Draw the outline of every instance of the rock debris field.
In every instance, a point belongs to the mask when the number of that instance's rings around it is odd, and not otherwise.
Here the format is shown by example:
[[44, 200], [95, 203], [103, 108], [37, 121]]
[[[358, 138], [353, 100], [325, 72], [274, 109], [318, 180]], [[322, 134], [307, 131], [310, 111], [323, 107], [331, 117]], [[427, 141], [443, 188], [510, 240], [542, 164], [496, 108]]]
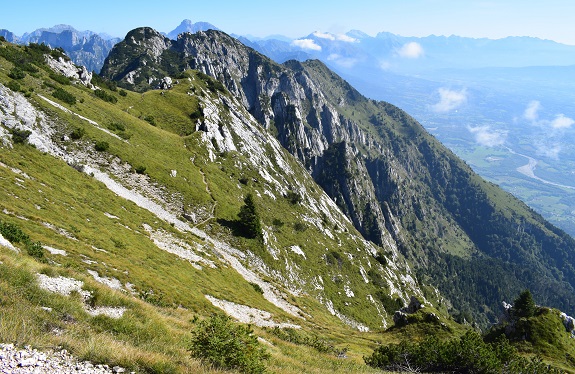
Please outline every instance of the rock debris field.
[[118, 373], [127, 373], [126, 369], [118, 366], [110, 367], [107, 365], [95, 365], [86, 361], [82, 362], [77, 360], [65, 350], [46, 352], [41, 352], [28, 346], [23, 349], [19, 349], [12, 344], [0, 344], [0, 373], [12, 373], [16, 374], [25, 373], [52, 373], [56, 374], [81, 373], [99, 374]]

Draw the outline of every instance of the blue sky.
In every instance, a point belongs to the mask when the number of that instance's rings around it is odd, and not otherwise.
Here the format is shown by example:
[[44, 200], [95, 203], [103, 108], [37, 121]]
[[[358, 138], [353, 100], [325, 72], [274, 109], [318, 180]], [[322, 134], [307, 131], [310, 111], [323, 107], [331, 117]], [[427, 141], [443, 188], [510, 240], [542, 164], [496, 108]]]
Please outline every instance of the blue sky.
[[161, 31], [170, 32], [184, 19], [209, 22], [228, 33], [261, 37], [273, 34], [280, 34], [295, 38], [305, 36], [314, 31], [342, 33], [356, 28], [373, 36], [382, 30], [406, 36], [449, 35], [496, 38], [508, 36], [532, 36], [575, 45], [575, 1], [570, 0], [347, 0], [314, 1], [310, 0], [265, 1], [217, 0], [161, 0], [157, 1], [101, 0], [90, 2], [68, 1], [25, 0], [21, 1], [7, 1], [1, 6], [0, 19], [0, 28], [8, 29], [18, 35], [43, 27], [49, 27], [59, 24], [69, 24], [80, 30], [90, 30], [122, 37], [131, 29], [141, 26], [149, 26]]

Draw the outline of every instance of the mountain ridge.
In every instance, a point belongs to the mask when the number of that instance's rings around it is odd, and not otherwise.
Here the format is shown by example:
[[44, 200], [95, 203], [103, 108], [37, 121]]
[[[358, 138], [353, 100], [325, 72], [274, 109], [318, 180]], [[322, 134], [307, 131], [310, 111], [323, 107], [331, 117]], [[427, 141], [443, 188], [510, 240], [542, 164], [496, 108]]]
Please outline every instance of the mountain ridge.
[[[56, 76], [61, 70], [49, 66], [65, 63], [62, 53], [37, 44], [24, 49], [2, 43], [0, 101], [1, 109], [0, 183], [10, 198], [2, 201], [2, 220], [23, 228], [34, 241], [16, 245], [23, 252], [1, 251], [1, 288], [11, 293], [1, 304], [13, 314], [33, 317], [50, 330], [31, 337], [18, 335], [19, 341], [51, 344], [62, 339], [78, 353], [94, 332], [100, 340], [83, 355], [117, 363], [152, 371], [177, 371], [174, 367], [193, 367], [184, 344], [198, 320], [221, 308], [240, 321], [255, 324], [258, 335], [265, 337], [274, 356], [272, 371], [368, 371], [360, 358], [383, 338], [387, 344], [402, 335], [418, 339], [430, 332], [450, 339], [469, 329], [452, 321], [468, 319], [465, 302], [476, 316], [494, 314], [501, 295], [507, 299], [530, 280], [543, 300], [570, 305], [562, 293], [566, 289], [543, 247], [569, 252], [569, 238], [561, 245], [562, 232], [546, 224], [516, 200], [480, 179], [404, 112], [389, 104], [366, 99], [319, 61], [275, 63], [217, 31], [185, 35], [173, 42], [151, 29], [135, 29], [109, 60], [124, 88], [137, 86], [140, 92], [121, 89], [94, 75], [94, 87]], [[33, 288], [35, 277], [86, 281], [90, 297], [61, 296]], [[251, 194], [256, 204], [263, 228], [261, 241], [243, 236], [238, 218], [244, 196]], [[494, 234], [509, 239], [510, 251], [493, 254], [476, 237], [483, 237], [484, 227], [500, 229], [485, 240], [502, 243]], [[88, 316], [86, 311], [124, 307], [122, 317]], [[11, 61], [28, 55], [27, 73], [18, 73]], [[22, 334], [22, 329], [8, 329], [2, 334]], [[149, 90], [159, 82], [166, 84], [162, 90]], [[12, 298], [26, 307], [16, 310]], [[381, 333], [391, 323], [393, 310], [394, 328]], [[317, 336], [335, 339], [324, 344]], [[456, 297], [469, 289], [468, 299]], [[37, 239], [47, 244], [38, 251]], [[42, 253], [47, 263], [34, 259]], [[362, 238], [351, 223], [363, 231]]]
[[[457, 309], [461, 311], [472, 304], [485, 304], [493, 287], [498, 298], [509, 298], [509, 291], [467, 268], [475, 265], [469, 259], [479, 256], [475, 264], [497, 273], [496, 277], [527, 288], [531, 277], [554, 277], [552, 272], [541, 270], [557, 262], [571, 283], [567, 286], [562, 275], [555, 279], [556, 287], [536, 290], [552, 305], [561, 305], [569, 310], [574, 303], [571, 299], [575, 274], [566, 266], [573, 254], [568, 248], [573, 245], [573, 239], [561, 231], [551, 227], [529, 208], [481, 180], [470, 168], [439, 144], [412, 118], [390, 104], [371, 101], [362, 96], [318, 61], [290, 62], [279, 65], [221, 32], [211, 31], [184, 35], [176, 41], [163, 40], [159, 33], [150, 29], [135, 29], [130, 36], [136, 43], [118, 44], [111, 53], [102, 70], [103, 75], [130, 89], [148, 90], [148, 81], [158, 81], [163, 75], [174, 75], [188, 68], [197, 69], [220, 80], [243, 104], [263, 127], [275, 133], [283, 146], [296, 156], [345, 212], [363, 235], [378, 243], [383, 243], [383, 232], [390, 232], [406, 256], [423, 271], [430, 263], [433, 282], [447, 282], [440, 270], [450, 261], [479, 279], [462, 279], [458, 287], [467, 288], [474, 283], [487, 283], [479, 295], [467, 295], [468, 301], [458, 303]], [[519, 208], [530, 229], [520, 233], [528, 237], [504, 245], [503, 237], [516, 237], [507, 210]], [[145, 64], [128, 58], [131, 54], [141, 56], [140, 47], [146, 45], [146, 35], [151, 35], [155, 63], [147, 58]], [[335, 175], [321, 165], [342, 165], [346, 173]], [[517, 258], [529, 265], [529, 277], [520, 275]], [[551, 248], [565, 248], [561, 250], [542, 251], [537, 242], [550, 240]], [[528, 253], [534, 250], [545, 258], [541, 264]], [[491, 302], [491, 320], [496, 318], [496, 303]], [[442, 292], [451, 292], [445, 285], [439, 287]], [[518, 254], [514, 265], [508, 261]], [[127, 76], [137, 79], [128, 82]], [[480, 230], [475, 222], [482, 222]], [[477, 296], [482, 302], [472, 301]], [[554, 239], [544, 239], [548, 234]]]

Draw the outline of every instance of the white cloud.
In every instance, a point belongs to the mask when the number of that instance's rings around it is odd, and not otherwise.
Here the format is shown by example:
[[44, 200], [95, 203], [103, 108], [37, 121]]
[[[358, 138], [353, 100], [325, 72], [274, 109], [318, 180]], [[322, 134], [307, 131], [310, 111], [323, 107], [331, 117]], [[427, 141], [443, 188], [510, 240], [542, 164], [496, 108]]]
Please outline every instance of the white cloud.
[[539, 145], [537, 148], [537, 154], [546, 157], [557, 160], [562, 149], [562, 147], [560, 144], [556, 144], [551, 146], [543, 145]]
[[316, 31], [312, 34], [316, 37], [333, 41], [337, 40], [340, 41], [347, 42], [351, 43], [358, 42], [358, 40], [347, 35], [343, 34], [338, 34], [324, 33]]
[[541, 105], [539, 101], [534, 100], [529, 103], [529, 104], [525, 110], [523, 116], [526, 119], [533, 122], [537, 121], [538, 117], [538, 113], [541, 108]]
[[555, 129], [566, 129], [571, 127], [575, 122], [572, 118], [567, 117], [562, 114], [558, 114], [555, 119], [551, 122], [551, 127]]
[[445, 113], [453, 110], [457, 108], [466, 103], [467, 99], [467, 92], [465, 88], [459, 91], [447, 89], [448, 88], [439, 88], [438, 92], [440, 96], [440, 101], [436, 104], [431, 107], [433, 111], [440, 113]]
[[505, 143], [508, 133], [507, 131], [497, 130], [492, 130], [490, 126], [478, 126], [476, 127], [468, 127], [468, 129], [475, 137], [476, 142], [483, 146], [489, 147], [493, 147], [501, 145]]
[[354, 43], [359, 42], [359, 40], [344, 34], [337, 34], [336, 36], [337, 40], [350, 43]]
[[399, 56], [405, 58], [416, 59], [423, 56], [424, 54], [424, 50], [422, 46], [418, 43], [415, 42], [411, 42], [404, 45], [397, 51]]
[[335, 53], [329, 55], [327, 59], [334, 62], [339, 65], [346, 68], [350, 68], [354, 66], [358, 63], [358, 59], [347, 57], [345, 57]]
[[314, 40], [310, 39], [298, 39], [293, 41], [292, 40], [292, 45], [296, 46], [303, 49], [313, 50], [320, 51], [323, 49], [320, 45], [316, 44]]
[[389, 70], [392, 66], [392, 64], [388, 61], [383, 60], [379, 62], [379, 65], [380, 69], [385, 70]]
[[316, 31], [316, 32], [313, 33], [313, 35], [319, 38], [331, 40], [333, 41], [336, 40], [336, 39], [334, 35], [329, 33], [324, 33]]

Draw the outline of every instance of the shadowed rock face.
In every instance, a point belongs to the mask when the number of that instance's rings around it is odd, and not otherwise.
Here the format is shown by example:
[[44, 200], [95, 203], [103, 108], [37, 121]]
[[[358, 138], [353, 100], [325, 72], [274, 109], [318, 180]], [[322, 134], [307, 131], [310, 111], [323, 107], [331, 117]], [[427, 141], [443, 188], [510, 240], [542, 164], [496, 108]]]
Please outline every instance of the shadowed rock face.
[[[569, 310], [574, 304], [575, 269], [566, 265], [575, 261], [575, 240], [549, 224], [523, 204], [494, 186], [482, 180], [466, 165], [427, 133], [414, 119], [398, 108], [387, 103], [368, 100], [319, 61], [276, 63], [222, 32], [214, 31], [180, 34], [177, 40], [170, 40], [149, 27], [131, 31], [123, 42], [116, 45], [105, 62], [101, 73], [126, 88], [144, 91], [156, 86], [163, 77], [178, 74], [187, 69], [196, 69], [219, 80], [235, 96], [263, 127], [273, 133], [285, 148], [299, 159], [316, 180], [337, 203], [365, 238], [383, 246], [393, 242], [420, 270], [420, 278], [435, 284], [453, 301], [456, 308], [470, 308], [486, 322], [485, 314], [477, 309], [479, 305], [488, 305], [491, 310], [498, 311], [500, 301], [528, 288], [541, 296], [541, 302]], [[491, 312], [489, 319], [496, 320], [496, 312]]]

